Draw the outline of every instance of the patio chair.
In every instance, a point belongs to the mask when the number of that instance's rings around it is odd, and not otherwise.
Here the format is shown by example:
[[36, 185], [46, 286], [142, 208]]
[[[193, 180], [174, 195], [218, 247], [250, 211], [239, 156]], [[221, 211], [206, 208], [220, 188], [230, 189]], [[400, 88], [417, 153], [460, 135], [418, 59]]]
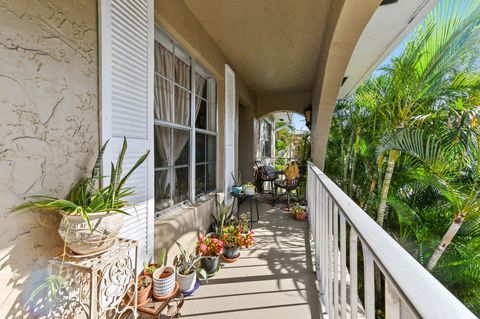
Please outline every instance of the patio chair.
[[297, 190], [298, 190], [300, 182], [301, 177], [299, 174], [296, 178], [292, 179], [290, 179], [278, 180], [274, 182], [274, 187], [273, 206], [278, 198], [278, 188], [280, 188], [285, 189], [285, 193], [281, 194], [280, 197], [286, 194], [287, 198], [287, 210], [290, 210], [290, 199], [291, 197], [295, 198], [292, 193], [292, 191]]
[[255, 161], [256, 169], [257, 167], [255, 177], [257, 186], [259, 193], [264, 193], [263, 190], [263, 183], [265, 182], [269, 182], [271, 187], [269, 188], [271, 188], [270, 192], [272, 196], [273, 199], [274, 195], [274, 183], [277, 178], [277, 175], [275, 170], [272, 166], [266, 165], [259, 165], [261, 161]]

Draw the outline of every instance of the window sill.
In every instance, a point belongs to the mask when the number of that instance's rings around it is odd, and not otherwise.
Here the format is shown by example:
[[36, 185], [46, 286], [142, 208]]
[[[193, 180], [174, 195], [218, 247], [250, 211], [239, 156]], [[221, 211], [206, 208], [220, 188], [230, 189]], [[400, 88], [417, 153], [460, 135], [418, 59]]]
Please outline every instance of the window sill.
[[155, 214], [155, 220], [159, 220], [170, 217], [181, 209], [190, 208], [192, 208], [207, 201], [215, 198], [215, 193], [216, 195], [217, 191], [212, 191], [212, 192], [200, 195], [201, 196], [197, 197], [195, 202], [193, 203], [186, 201], [179, 203], [175, 204], [175, 205], [161, 211], [156, 211]]

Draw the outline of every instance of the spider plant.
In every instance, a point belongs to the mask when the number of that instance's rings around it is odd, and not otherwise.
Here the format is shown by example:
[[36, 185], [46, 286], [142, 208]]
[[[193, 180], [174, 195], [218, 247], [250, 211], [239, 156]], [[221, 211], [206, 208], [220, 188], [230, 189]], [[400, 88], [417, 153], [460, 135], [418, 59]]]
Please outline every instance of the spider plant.
[[149, 151], [141, 156], [127, 173], [122, 177], [124, 157], [127, 149], [127, 141], [124, 137], [122, 148], [119, 154], [116, 164], [111, 163], [110, 174], [110, 183], [103, 187], [97, 187], [97, 182], [100, 176], [103, 155], [107, 145], [108, 141], [103, 145], [100, 151], [90, 175], [83, 178], [73, 186], [67, 199], [62, 199], [50, 196], [41, 195], [29, 196], [29, 198], [34, 200], [15, 207], [11, 209], [12, 212], [32, 208], [61, 212], [67, 215], [76, 215], [81, 216], [92, 233], [93, 229], [89, 215], [93, 213], [109, 212], [129, 215], [125, 208], [130, 204], [127, 198], [135, 193], [133, 187], [126, 187], [125, 183], [131, 175], [145, 160], [148, 157]]

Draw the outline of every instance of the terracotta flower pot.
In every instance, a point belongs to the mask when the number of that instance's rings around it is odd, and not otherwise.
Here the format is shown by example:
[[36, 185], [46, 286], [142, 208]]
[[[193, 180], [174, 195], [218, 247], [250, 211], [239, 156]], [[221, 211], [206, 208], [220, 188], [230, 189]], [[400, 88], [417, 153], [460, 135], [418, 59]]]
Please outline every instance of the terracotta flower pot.
[[177, 274], [177, 280], [179, 284], [179, 288], [181, 292], [188, 292], [193, 290], [194, 289], [197, 277], [196, 275], [196, 271], [191, 271], [188, 275], [184, 275], [181, 273], [181, 269], [178, 269]]
[[68, 248], [75, 253], [81, 255], [95, 254], [106, 250], [111, 246], [118, 235], [123, 224], [124, 215], [119, 213], [94, 213], [88, 214], [94, 232], [91, 232], [87, 224], [81, 216], [75, 215], [69, 215], [62, 213], [63, 217], [60, 224], [58, 232]]
[[153, 274], [153, 291], [154, 295], [159, 297], [164, 296], [170, 294], [174, 290], [175, 286], [175, 267], [165, 266], [157, 269]]
[[303, 221], [306, 220], [307, 214], [306, 210], [301, 212], [297, 213], [293, 215], [295, 217], [293, 218], [299, 221]]
[[208, 274], [212, 274], [216, 272], [218, 268], [219, 256], [206, 256], [201, 259], [201, 266], [207, 273]]
[[152, 271], [154, 272], [148, 272], [146, 269], [143, 269], [142, 274], [143, 276], [147, 276], [152, 277], [155, 270], [159, 268], [159, 265], [155, 263], [153, 263], [148, 265], [149, 267], [153, 267], [156, 269]]
[[[145, 288], [138, 290], [137, 291], [137, 305], [143, 304], [147, 301], [150, 296], [151, 289], [152, 287], [152, 283], [151, 278], [150, 280], [150, 284]], [[134, 292], [131, 288], [128, 292], [129, 299], [131, 302], [134, 296]], [[145, 278], [149, 278], [151, 277], [145, 276], [139, 276], [138, 279], [138, 286]]]

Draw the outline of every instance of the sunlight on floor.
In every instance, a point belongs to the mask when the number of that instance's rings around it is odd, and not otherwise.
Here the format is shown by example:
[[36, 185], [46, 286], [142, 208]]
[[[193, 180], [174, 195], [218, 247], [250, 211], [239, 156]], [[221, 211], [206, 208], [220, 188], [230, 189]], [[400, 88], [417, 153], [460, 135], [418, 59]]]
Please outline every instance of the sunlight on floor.
[[[307, 223], [293, 220], [290, 213], [277, 209], [266, 203], [259, 203], [260, 217], [260, 222], [254, 225], [256, 244], [250, 250], [242, 250], [240, 260], [232, 264], [224, 264], [224, 268], [214, 277], [210, 279], [208, 285], [202, 285], [194, 296], [188, 297], [182, 310], [182, 317], [211, 318], [285, 318], [319, 318], [319, 310], [318, 293], [310, 255], [306, 256], [306, 248], [309, 253]], [[242, 212], [248, 207], [243, 204]]]

